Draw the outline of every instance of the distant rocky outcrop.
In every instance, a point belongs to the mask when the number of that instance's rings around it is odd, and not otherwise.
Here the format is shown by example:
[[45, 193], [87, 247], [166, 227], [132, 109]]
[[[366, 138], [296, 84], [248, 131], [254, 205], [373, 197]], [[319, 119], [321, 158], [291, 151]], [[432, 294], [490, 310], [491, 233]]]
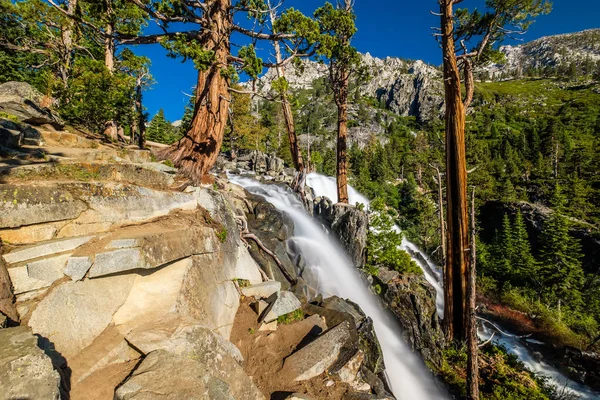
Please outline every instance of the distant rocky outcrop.
[[[443, 88], [440, 71], [420, 61], [409, 61], [391, 57], [383, 59], [373, 57], [368, 53], [362, 56], [363, 65], [367, 68], [369, 78], [359, 89], [361, 95], [377, 99], [386, 108], [398, 115], [405, 116], [413, 116], [422, 121], [427, 121], [441, 114], [443, 106]], [[285, 75], [292, 89], [311, 89], [314, 81], [321, 78], [327, 77], [327, 66], [318, 62], [305, 61], [299, 71], [291, 63], [286, 66]], [[264, 76], [259, 79], [256, 86], [259, 91], [267, 92], [271, 91], [271, 82], [277, 78], [276, 70], [272, 69], [266, 72]]]
[[488, 72], [490, 77], [513, 76], [519, 76], [529, 69], [542, 69], [546, 67], [567, 67], [571, 62], [577, 65], [589, 61], [593, 64], [600, 61], [600, 29], [592, 29], [579, 32], [548, 36], [516, 46], [508, 45], [499, 48], [506, 58], [503, 64], [491, 64], [481, 68], [480, 72]]

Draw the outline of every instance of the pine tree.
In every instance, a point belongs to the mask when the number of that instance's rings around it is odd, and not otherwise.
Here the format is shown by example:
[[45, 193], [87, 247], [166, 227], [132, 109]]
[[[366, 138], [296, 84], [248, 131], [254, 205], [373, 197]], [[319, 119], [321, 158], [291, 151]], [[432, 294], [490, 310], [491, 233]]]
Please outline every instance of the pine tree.
[[516, 286], [525, 286], [533, 279], [536, 271], [536, 263], [531, 253], [531, 247], [524, 219], [522, 213], [518, 212], [512, 226], [512, 236], [513, 254], [511, 276], [512, 283]]
[[497, 277], [503, 281], [508, 280], [512, 273], [513, 268], [512, 265], [514, 258], [515, 251], [513, 238], [512, 225], [508, 214], [504, 214], [502, 225], [502, 229], [498, 239], [497, 260], [498, 262], [496, 268]]
[[547, 303], [567, 303], [574, 307], [581, 305], [581, 289], [584, 279], [584, 274], [581, 263], [582, 256], [580, 243], [568, 233], [571, 225], [569, 220], [563, 213], [564, 198], [558, 185], [556, 185], [552, 203], [554, 211], [546, 222], [542, 236], [542, 248], [540, 254], [541, 267], [538, 275], [542, 293]]
[[173, 128], [171, 124], [167, 121], [164, 114], [162, 107], [152, 119], [148, 127], [147, 132], [147, 139], [159, 143], [168, 144], [172, 143], [173, 137]]

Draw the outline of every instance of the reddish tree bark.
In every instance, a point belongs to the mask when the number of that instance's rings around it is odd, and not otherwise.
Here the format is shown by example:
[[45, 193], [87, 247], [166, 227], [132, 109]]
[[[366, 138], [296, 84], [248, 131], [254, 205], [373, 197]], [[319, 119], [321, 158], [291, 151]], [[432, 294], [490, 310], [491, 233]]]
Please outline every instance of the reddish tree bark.
[[453, 5], [456, 0], [441, 0], [441, 20], [445, 98], [446, 142], [447, 224], [447, 246], [446, 263], [444, 272], [445, 304], [444, 322], [447, 336], [451, 340], [466, 341], [468, 320], [467, 303], [467, 252], [469, 248], [468, 232], [467, 179], [465, 141], [465, 110], [461, 95], [460, 73], [457, 63], [453, 33]]
[[347, 184], [347, 136], [348, 130], [347, 126], [348, 116], [347, 105], [348, 83], [348, 77], [343, 85], [344, 89], [342, 91], [345, 93], [337, 95], [341, 98], [338, 105], [338, 119], [337, 152], [337, 165], [336, 178], [338, 197], [338, 203], [349, 203]]
[[[339, 203], [348, 203], [347, 174], [347, 138], [348, 130], [347, 126], [348, 116], [348, 92], [350, 73], [350, 66], [343, 62], [332, 62], [330, 68], [330, 72], [334, 95], [338, 111], [337, 140], [337, 157], [336, 177], [338, 200]], [[351, 13], [352, 7], [352, 0], [345, 0], [344, 5], [346, 11]], [[350, 45], [350, 37], [342, 37], [342, 46], [346, 47]]]
[[[294, 167], [300, 176], [306, 172], [300, 147], [298, 143], [292, 109], [286, 91], [282, 90], [280, 97], [282, 104], [282, 108], [290, 145], [290, 150]], [[283, 60], [281, 49], [279, 41], [275, 40], [273, 43], [277, 63], [276, 70], [278, 78], [285, 78], [285, 74], [284, 67], [281, 65]], [[271, 24], [275, 25], [276, 18], [275, 13], [275, 9], [271, 8], [270, 14]], [[304, 181], [301, 177], [298, 181]], [[267, 4], [271, 7], [270, 3]]]
[[230, 53], [230, 38], [232, 23], [230, 11], [231, 0], [215, 0], [206, 2], [207, 9], [206, 16], [211, 23], [211, 29], [203, 30], [199, 35], [198, 39], [204, 49], [211, 50], [215, 53], [215, 62], [206, 70], [198, 72], [195, 109], [191, 128], [181, 140], [162, 152], [163, 157], [171, 159], [176, 166], [186, 175], [196, 183], [200, 183], [206, 176], [215, 163], [222, 145], [228, 114], [230, 99], [228, 80], [220, 72], [228, 66], [228, 57]]
[[19, 322], [19, 315], [16, 309], [14, 301], [15, 300], [12, 288], [12, 283], [2, 256], [2, 243], [0, 240], [0, 312], [15, 322]]

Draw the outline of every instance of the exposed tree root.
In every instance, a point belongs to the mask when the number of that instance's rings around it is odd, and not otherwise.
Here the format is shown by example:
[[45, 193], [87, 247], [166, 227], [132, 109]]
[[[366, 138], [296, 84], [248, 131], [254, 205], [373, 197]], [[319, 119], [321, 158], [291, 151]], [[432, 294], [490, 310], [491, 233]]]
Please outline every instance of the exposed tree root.
[[[261, 250], [270, 256], [275, 262], [278, 266], [280, 270], [287, 280], [294, 286], [297, 282], [287, 271], [282, 263], [276, 255], [265, 246], [257, 236], [249, 232], [247, 220], [243, 217], [239, 216], [236, 216], [236, 220], [240, 228], [240, 233], [242, 241], [248, 246], [247, 239], [253, 240], [257, 244]], [[261, 268], [261, 273], [264, 274], [264, 270], [263, 272]], [[272, 278], [268, 279], [272, 281]]]

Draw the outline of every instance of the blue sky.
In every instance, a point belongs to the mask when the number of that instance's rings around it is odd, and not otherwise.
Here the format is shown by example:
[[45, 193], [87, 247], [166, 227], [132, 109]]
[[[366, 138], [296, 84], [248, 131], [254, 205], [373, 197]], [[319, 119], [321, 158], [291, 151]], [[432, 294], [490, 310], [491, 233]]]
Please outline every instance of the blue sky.
[[[368, 52], [377, 57], [393, 56], [414, 59], [420, 59], [433, 64], [440, 64], [441, 56], [437, 43], [431, 35], [431, 27], [439, 25], [439, 19], [429, 13], [430, 9], [436, 11], [437, 0], [356, 0], [355, 6], [358, 32], [352, 44], [362, 53]], [[136, 46], [136, 53], [150, 57], [152, 61], [151, 71], [157, 83], [145, 92], [144, 103], [151, 117], [161, 108], [165, 109], [166, 118], [172, 121], [180, 119], [189, 98], [183, 93], [190, 93], [197, 77], [192, 62], [182, 63], [180, 59], [170, 59], [159, 45]], [[600, 0], [555, 0], [552, 13], [538, 18], [523, 39], [527, 41], [548, 35], [573, 32], [585, 29], [600, 27]], [[324, 0], [286, 0], [285, 4], [309, 13], [324, 3]], [[484, 0], [465, 0], [460, 6], [470, 8], [483, 6]]]

